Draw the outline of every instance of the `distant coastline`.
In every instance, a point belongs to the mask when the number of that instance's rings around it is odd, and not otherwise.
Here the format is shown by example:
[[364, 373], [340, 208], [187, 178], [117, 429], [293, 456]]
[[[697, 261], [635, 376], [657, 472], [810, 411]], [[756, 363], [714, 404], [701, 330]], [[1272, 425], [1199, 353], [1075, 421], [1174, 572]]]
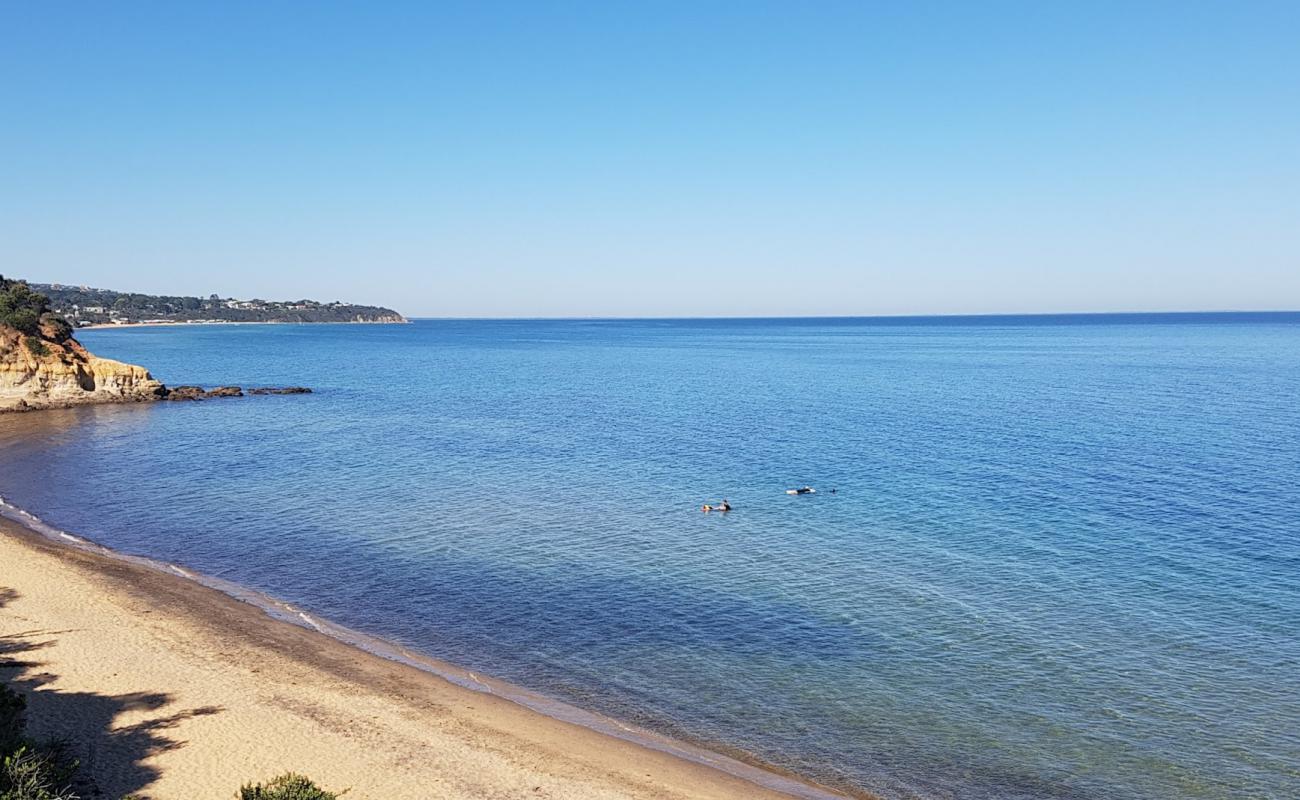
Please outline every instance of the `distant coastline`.
[[337, 301], [325, 302], [307, 299], [285, 300], [243, 299], [212, 294], [205, 297], [157, 295], [54, 283], [32, 283], [30, 288], [48, 298], [50, 309], [76, 328], [116, 325], [179, 323], [394, 323], [407, 321], [402, 314], [390, 308]]
[[94, 323], [80, 326], [77, 330], [96, 330], [153, 327], [218, 326], [277, 325], [327, 325], [331, 324], [354, 325], [377, 325], [410, 324], [411, 320], [404, 318], [400, 319], [333, 321], [303, 321], [281, 320], [252, 321], [212, 320], [157, 320], [138, 322], [124, 322]]

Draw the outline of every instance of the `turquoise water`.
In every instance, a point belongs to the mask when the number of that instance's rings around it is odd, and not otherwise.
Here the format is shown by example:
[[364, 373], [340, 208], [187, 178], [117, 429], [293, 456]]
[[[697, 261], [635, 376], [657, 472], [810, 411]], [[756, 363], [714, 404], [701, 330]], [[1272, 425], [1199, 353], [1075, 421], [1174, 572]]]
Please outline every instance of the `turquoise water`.
[[[331, 619], [569, 702], [694, 741], [739, 750], [821, 781], [896, 798], [1293, 798], [1300, 781], [1300, 314], [875, 320], [595, 321], [425, 321], [406, 326], [270, 326], [92, 331], [81, 336], [95, 353], [147, 365], [166, 383], [305, 384], [317, 395], [90, 409], [0, 418], [0, 495], [52, 524], [121, 550], [169, 560], [288, 599]], [[699, 504], [729, 498], [732, 514], [700, 514]], [[791, 498], [783, 490], [806, 483], [820, 492]]]

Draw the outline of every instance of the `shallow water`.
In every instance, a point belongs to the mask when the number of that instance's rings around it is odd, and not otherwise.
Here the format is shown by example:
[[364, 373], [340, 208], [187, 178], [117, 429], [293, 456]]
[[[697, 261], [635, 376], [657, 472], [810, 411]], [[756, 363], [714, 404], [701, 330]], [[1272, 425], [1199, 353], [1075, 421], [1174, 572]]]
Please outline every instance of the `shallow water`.
[[[53, 524], [120, 550], [173, 561], [295, 602], [317, 614], [579, 705], [695, 741], [738, 749], [822, 781], [905, 798], [1289, 798], [1300, 782], [1300, 314], [973, 319], [653, 321], [425, 321], [406, 326], [243, 326], [82, 332], [95, 353], [147, 365], [166, 383], [309, 384], [317, 394], [94, 409], [0, 417], [0, 495]], [[702, 515], [698, 505], [728, 497], [736, 511]], [[789, 498], [782, 490], [807, 483], [819, 493]]]

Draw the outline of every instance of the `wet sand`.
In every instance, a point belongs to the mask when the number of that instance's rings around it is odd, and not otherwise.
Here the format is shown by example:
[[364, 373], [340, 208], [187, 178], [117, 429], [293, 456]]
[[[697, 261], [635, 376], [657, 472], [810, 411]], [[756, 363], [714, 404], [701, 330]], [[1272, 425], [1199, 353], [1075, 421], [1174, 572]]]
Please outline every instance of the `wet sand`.
[[308, 774], [327, 789], [348, 790], [348, 800], [535, 798], [747, 798], [751, 800], [828, 795], [776, 775], [753, 774], [764, 786], [710, 766], [548, 716], [495, 695], [462, 687], [429, 672], [382, 658], [312, 630], [272, 618], [257, 607], [212, 588], [144, 566], [58, 544], [11, 521], [0, 519], [0, 679], [28, 695], [32, 734], [69, 737], [97, 791], [114, 798], [132, 792], [150, 800], [232, 798], [241, 783], [292, 771]]

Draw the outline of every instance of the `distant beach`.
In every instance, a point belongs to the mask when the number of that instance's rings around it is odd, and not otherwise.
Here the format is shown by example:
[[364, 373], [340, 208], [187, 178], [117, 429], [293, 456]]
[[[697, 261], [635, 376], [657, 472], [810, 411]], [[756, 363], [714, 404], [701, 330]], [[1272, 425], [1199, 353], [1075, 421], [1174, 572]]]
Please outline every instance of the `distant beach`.
[[387, 321], [383, 320], [307, 322], [291, 321], [238, 321], [216, 320], [178, 320], [174, 321], [159, 321], [112, 323], [99, 323], [81, 326], [76, 330], [122, 329], [131, 328], [164, 327], [238, 326], [255, 325], [318, 325], [322, 324], [343, 325], [380, 325], [409, 324], [409, 320], [395, 321]]
[[77, 330], [115, 329], [124, 328], [161, 327], [189, 326], [228, 325], [253, 325], [276, 324], [290, 324], [275, 322], [250, 322], [215, 320], [203, 320], [199, 321], [162, 321], [140, 322], [110, 323], [99, 323], [81, 326]]

